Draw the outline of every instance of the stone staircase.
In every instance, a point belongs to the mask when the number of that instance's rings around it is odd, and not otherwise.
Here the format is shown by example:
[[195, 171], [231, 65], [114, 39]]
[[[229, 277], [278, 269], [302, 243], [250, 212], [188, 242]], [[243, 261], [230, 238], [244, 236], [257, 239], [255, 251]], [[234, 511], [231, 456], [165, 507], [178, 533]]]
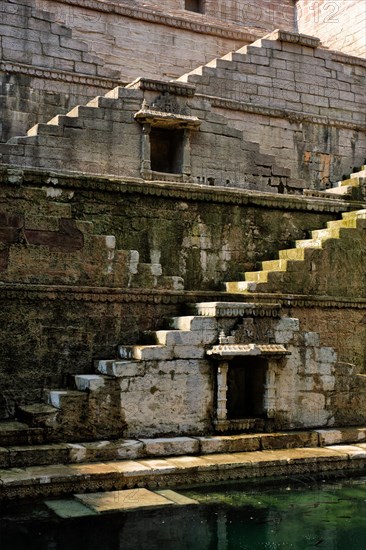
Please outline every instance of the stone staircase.
[[306, 190], [302, 191], [305, 196], [311, 196], [339, 198], [357, 201], [364, 201], [366, 198], [366, 165], [363, 165], [352, 173], [349, 178], [333, 183], [332, 187], [323, 191]]
[[[249, 293], [253, 292], [299, 294], [330, 294], [332, 289], [330, 285], [331, 275], [327, 278], [323, 276], [322, 265], [329, 261], [330, 255], [347, 250], [351, 253], [355, 246], [356, 239], [362, 240], [362, 232], [366, 227], [366, 210], [342, 213], [342, 220], [327, 222], [327, 228], [311, 231], [311, 239], [297, 240], [294, 248], [279, 250], [279, 259], [261, 262], [262, 270], [244, 273], [245, 280], [225, 282], [226, 291], [232, 293]], [[357, 279], [357, 273], [348, 275]], [[345, 256], [345, 262], [349, 261]]]

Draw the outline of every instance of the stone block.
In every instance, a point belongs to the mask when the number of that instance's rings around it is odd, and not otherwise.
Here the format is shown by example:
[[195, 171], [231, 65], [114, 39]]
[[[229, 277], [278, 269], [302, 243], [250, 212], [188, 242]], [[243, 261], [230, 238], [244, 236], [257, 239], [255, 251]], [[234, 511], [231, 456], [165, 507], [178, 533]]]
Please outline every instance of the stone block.
[[265, 434], [260, 436], [261, 442], [261, 446], [263, 450], [284, 449], [307, 447], [318, 447], [318, 435], [316, 431], [307, 432], [297, 432]]
[[203, 454], [220, 453], [224, 453], [247, 452], [260, 450], [260, 437], [252, 435], [234, 435], [230, 436], [212, 436], [196, 437], [200, 444], [200, 452]]
[[140, 440], [144, 445], [146, 456], [174, 456], [196, 454], [199, 452], [199, 442], [197, 439], [186, 437], [177, 437], [175, 438], [167, 438], [145, 439]]
[[366, 442], [366, 428], [361, 428], [353, 427], [351, 428], [343, 428], [327, 430], [316, 430], [319, 438], [319, 445], [322, 446], [339, 444]]
[[141, 442], [134, 440], [123, 440], [107, 441], [101, 441], [86, 443], [72, 444], [68, 444], [69, 462], [76, 463], [100, 461], [113, 460], [128, 460], [139, 458], [144, 456], [144, 446]]
[[9, 447], [9, 465], [13, 468], [21, 468], [25, 466], [55, 464], [59, 464], [68, 462], [68, 449], [67, 445], [59, 444], [50, 444], [50, 445], [28, 446], [19, 446]]
[[8, 449], [2, 448], [0, 448], [0, 468], [8, 468], [10, 465], [9, 457], [10, 457]]
[[315, 350], [315, 359], [320, 362], [327, 363], [335, 363], [337, 359], [337, 355], [334, 349], [330, 347], [322, 347]]
[[176, 345], [173, 350], [174, 357], [180, 359], [202, 359], [205, 355], [205, 350], [203, 347], [186, 345]]
[[145, 361], [164, 360], [168, 360], [173, 358], [173, 354], [171, 349], [167, 347], [159, 345], [152, 345], [150, 346], [119, 346], [119, 354], [122, 359], [136, 359]]
[[319, 346], [320, 342], [320, 338], [318, 333], [314, 332], [305, 332], [304, 335], [305, 346], [310, 347], [315, 347]]
[[75, 375], [75, 381], [76, 387], [81, 391], [96, 391], [104, 387], [106, 379], [101, 375]]
[[145, 362], [127, 361], [104, 360], [97, 362], [97, 369], [102, 373], [110, 376], [121, 377], [126, 377], [143, 376], [145, 372]]

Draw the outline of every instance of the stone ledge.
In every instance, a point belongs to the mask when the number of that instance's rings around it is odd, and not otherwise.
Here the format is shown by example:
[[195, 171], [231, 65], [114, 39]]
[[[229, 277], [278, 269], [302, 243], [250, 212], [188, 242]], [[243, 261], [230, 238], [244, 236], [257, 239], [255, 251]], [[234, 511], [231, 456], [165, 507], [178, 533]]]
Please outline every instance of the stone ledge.
[[99, 175], [89, 175], [77, 172], [63, 172], [44, 170], [28, 167], [16, 167], [2, 163], [0, 167], [0, 183], [16, 187], [23, 186], [48, 189], [52, 188], [81, 189], [85, 191], [96, 191], [121, 194], [137, 194], [162, 197], [229, 204], [266, 207], [271, 209], [325, 212], [341, 213], [346, 211], [357, 210], [363, 207], [362, 203], [354, 203], [331, 198], [322, 199], [297, 195], [288, 195], [263, 192], [245, 189], [224, 187], [215, 187], [197, 184], [162, 182], [147, 182], [140, 179], [111, 177]]
[[109, 90], [117, 86], [124, 86], [127, 84], [119, 80], [118, 78], [114, 79], [95, 76], [85, 75], [78, 73], [58, 70], [12, 62], [2, 61], [4, 62], [0, 62], [0, 70], [9, 73], [26, 75], [37, 78], [59, 81], [86, 86], [93, 86]]
[[125, 288], [111, 287], [78, 287], [63, 285], [44, 285], [9, 283], [1, 283], [0, 288], [0, 295], [2, 299], [52, 300], [104, 303], [144, 303], [170, 305], [176, 305], [181, 304], [188, 305], [194, 302], [202, 302], [202, 300], [224, 302], [241, 302], [246, 303], [249, 296], [251, 301], [257, 303], [259, 308], [264, 305], [272, 303], [274, 299], [283, 307], [320, 308], [334, 308], [341, 309], [346, 308], [366, 310], [366, 298], [359, 299], [336, 297], [330, 298], [326, 296], [309, 296], [301, 295], [253, 293], [247, 294], [235, 294], [222, 291], [181, 291], [129, 290]]
[[264, 36], [263, 39], [268, 40], [274, 40], [302, 45], [307, 47], [316, 48], [320, 46], [321, 42], [319, 38], [309, 35], [308, 35], [286, 31], [279, 29], [277, 29]]
[[195, 93], [196, 87], [192, 85], [184, 83], [171, 81], [167, 82], [160, 80], [150, 79], [141, 77], [131, 82], [133, 83], [127, 85], [126, 88], [138, 89], [143, 90], [158, 92], [164, 93], [165, 92], [180, 96], [187, 97], [193, 97]]
[[216, 483], [225, 480], [250, 480], [268, 477], [282, 477], [303, 474], [323, 474], [352, 473], [365, 470], [366, 465], [365, 450], [361, 445], [359, 453], [357, 445], [349, 446], [344, 445], [340, 447], [316, 448], [309, 447], [281, 450], [257, 451], [227, 454], [213, 454], [201, 457], [182, 456], [174, 458], [121, 461], [89, 464], [39, 466], [19, 469], [0, 470], [1, 500], [47, 497], [71, 494], [140, 488], [169, 488], [192, 484]]
[[331, 126], [359, 131], [366, 132], [366, 125], [345, 120], [339, 119], [334, 119], [326, 116], [318, 115], [314, 115], [310, 113], [277, 108], [225, 98], [196, 93], [195, 97], [204, 99], [210, 102], [213, 107], [222, 108], [230, 110], [239, 111], [262, 115], [277, 118], [282, 118], [287, 119], [291, 122], [298, 122], [296, 123], [308, 122], [319, 125]]

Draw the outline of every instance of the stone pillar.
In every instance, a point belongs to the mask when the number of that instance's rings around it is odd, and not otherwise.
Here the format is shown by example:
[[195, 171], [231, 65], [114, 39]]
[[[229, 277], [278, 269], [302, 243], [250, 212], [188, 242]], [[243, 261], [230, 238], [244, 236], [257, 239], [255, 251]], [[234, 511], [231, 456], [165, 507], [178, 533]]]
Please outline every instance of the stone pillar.
[[266, 374], [266, 379], [264, 391], [264, 408], [268, 418], [273, 418], [275, 414], [276, 406], [276, 374], [275, 369], [277, 364], [275, 360], [269, 358]]
[[227, 384], [228, 362], [223, 361], [219, 363], [217, 373], [217, 420], [218, 422], [227, 420], [227, 391], [228, 387]]
[[151, 124], [145, 123], [142, 126], [142, 135], [141, 158], [141, 174], [144, 179], [152, 179], [151, 168], [151, 151], [150, 140]]
[[191, 131], [188, 129], [184, 129], [183, 137], [182, 156], [182, 172], [184, 181], [191, 181], [191, 158], [190, 141], [190, 137]]

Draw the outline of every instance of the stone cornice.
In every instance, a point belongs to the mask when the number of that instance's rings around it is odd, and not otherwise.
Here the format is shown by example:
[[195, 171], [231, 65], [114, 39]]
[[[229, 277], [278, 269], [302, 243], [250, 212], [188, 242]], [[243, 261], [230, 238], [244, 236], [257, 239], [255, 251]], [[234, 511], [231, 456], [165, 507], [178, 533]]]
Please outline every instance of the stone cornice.
[[[231, 294], [219, 291], [174, 291], [114, 288], [110, 287], [91, 287], [59, 285], [43, 285], [12, 283], [0, 283], [0, 300], [20, 300], [29, 301], [38, 300], [104, 303], [143, 303], [155, 305], [168, 305], [183, 304], [190, 305], [196, 302], [242, 302], [247, 304], [248, 300], [256, 304], [258, 312], [262, 304], [268, 316], [278, 317], [278, 306], [285, 308], [314, 308], [355, 309], [366, 310], [366, 298], [344, 298], [338, 297], [273, 294]], [[277, 305], [273, 307], [274, 300]]]
[[329, 308], [342, 309], [346, 308], [355, 309], [366, 309], [366, 298], [340, 297], [309, 295], [302, 295], [274, 293], [269, 294], [249, 293], [251, 294], [237, 295], [235, 299], [236, 301], [238, 296], [244, 296], [246, 300], [260, 304], [270, 304], [274, 302], [278, 303], [283, 308]]
[[316, 115], [299, 111], [295, 111], [265, 106], [253, 103], [245, 102], [197, 93], [196, 92], [195, 97], [205, 99], [209, 101], [213, 107], [262, 115], [277, 118], [287, 119], [291, 122], [299, 123], [306, 122], [314, 124], [344, 128], [362, 132], [366, 132], [366, 124], [355, 123], [340, 119], [334, 119], [326, 116]]
[[155, 181], [146, 182], [145, 180], [87, 175], [82, 173], [49, 171], [31, 168], [19, 168], [6, 165], [0, 165], [0, 184], [21, 188], [22, 186], [40, 188], [64, 188], [68, 189], [119, 194], [136, 194], [183, 200], [199, 201], [269, 208], [273, 209], [337, 213], [364, 208], [363, 203], [357, 202], [343, 201], [339, 199], [305, 197], [301, 195], [286, 195], [262, 192], [236, 188], [207, 186], [185, 183], [185, 184]]
[[250, 43], [263, 36], [264, 32], [258, 29], [236, 28], [232, 24], [228, 23], [219, 24], [213, 21], [209, 21], [205, 16], [198, 16], [192, 12], [183, 13], [180, 15], [176, 14], [172, 15], [167, 13], [162, 10], [150, 9], [146, 6], [137, 6], [108, 2], [101, 2], [97, 0], [53, 0], [58, 3], [111, 14], [115, 14], [133, 19], [159, 24], [190, 31], [202, 34], [206, 34], [228, 39], [237, 40]]
[[315, 49], [321, 45], [321, 42], [319, 38], [309, 35], [276, 29], [272, 32], [264, 36], [263, 38], [269, 40], [279, 40], [277, 41], [292, 43], [305, 46], [310, 47]]
[[151, 91], [164, 93], [164, 92], [180, 96], [186, 97], [190, 97], [194, 96], [196, 88], [194, 85], [183, 83], [176, 81], [171, 81], [167, 82], [160, 80], [151, 79], [140, 77], [129, 84], [125, 87], [130, 88]]
[[127, 84], [119, 80], [95, 76], [85, 75], [73, 72], [50, 69], [42, 67], [33, 66], [20, 63], [15, 63], [6, 61], [2, 61], [0, 64], [0, 71], [1, 71], [11, 74], [20, 74], [29, 76], [35, 78], [39, 78], [58, 81], [86, 86], [94, 86], [100, 88], [110, 89], [119, 86], [124, 86]]

